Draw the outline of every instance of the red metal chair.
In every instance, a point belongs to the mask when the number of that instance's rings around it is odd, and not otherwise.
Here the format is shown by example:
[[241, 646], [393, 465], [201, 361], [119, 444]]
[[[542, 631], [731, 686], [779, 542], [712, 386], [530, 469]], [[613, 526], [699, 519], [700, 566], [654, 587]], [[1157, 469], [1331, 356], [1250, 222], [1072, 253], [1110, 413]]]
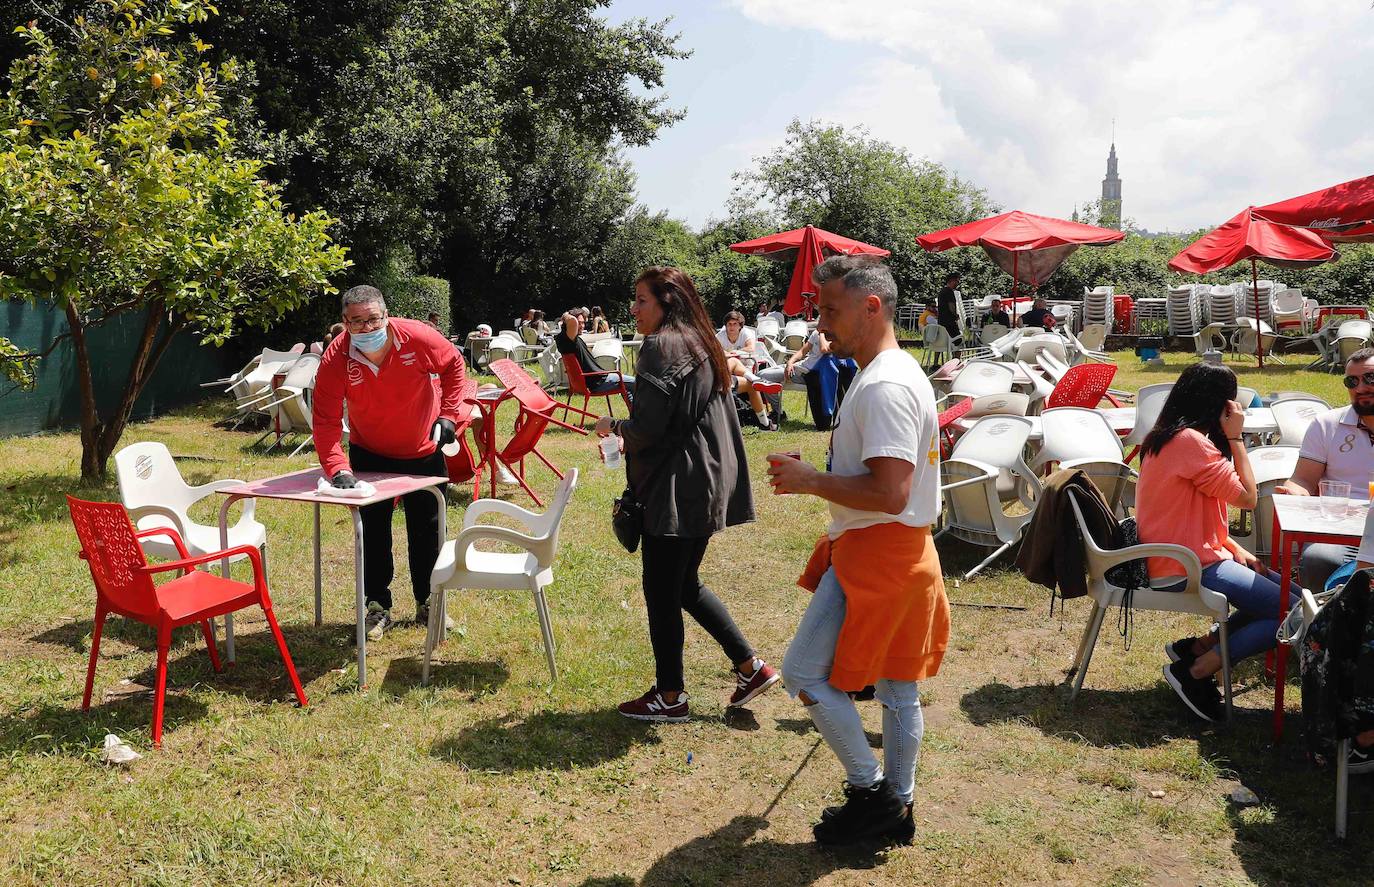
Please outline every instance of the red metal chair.
[[[161, 745], [167, 665], [172, 629], [198, 623], [207, 642], [212, 667], [219, 673], [221, 666], [208, 620], [258, 604], [263, 609], [301, 707], [308, 703], [273, 611], [259, 549], [245, 545], [191, 558], [178, 532], [167, 526], [136, 533], [123, 506], [117, 503], [90, 502], [67, 496], [69, 511], [81, 546], [80, 557], [87, 561], [97, 592], [91, 651], [82, 704], [83, 711], [89, 709], [103, 625], [107, 615], [113, 612], [157, 629], [157, 665], [152, 732], [153, 746]], [[192, 568], [239, 554], [249, 557], [255, 579], [251, 585]], [[177, 561], [148, 565], [138, 539], [156, 535], [169, 536], [181, 557]], [[153, 574], [179, 569], [183, 575], [159, 586], [153, 584]]]
[[[1076, 407], [1096, 409], [1104, 397], [1110, 398], [1108, 390], [1118, 368], [1113, 364], [1084, 363], [1071, 367], [1055, 386], [1045, 403], [1045, 409], [1061, 407]], [[1113, 398], [1113, 405], [1119, 406]]]
[[955, 422], [970, 411], [975, 399], [967, 397], [937, 415], [938, 428], [942, 439], [942, 458], [947, 458], [954, 443], [954, 434]]
[[[630, 405], [630, 395], [624, 383], [622, 375], [616, 371], [602, 371], [594, 373], [585, 373], [574, 354], [565, 354], [562, 359], [568, 382], [568, 401], [562, 404], [566, 420], [568, 409], [579, 413], [581, 417], [579, 427], [584, 428], [586, 417], [601, 418], [586, 410], [591, 397], [605, 396], [609, 412], [614, 417], [611, 397], [619, 393], [628, 409]], [[618, 377], [618, 386], [604, 392], [593, 393], [589, 390], [588, 379], [608, 376], [613, 374]], [[584, 398], [584, 404], [581, 410], [572, 406], [572, 397], [581, 394]]]
[[[542, 508], [543, 502], [525, 481], [525, 458], [530, 455], [535, 456], [559, 478], [563, 479], [563, 473], [545, 456], [538, 450], [537, 445], [549, 423], [586, 435], [586, 431], [554, 418], [553, 413], [564, 405], [545, 392], [533, 378], [509, 358], [492, 362], [491, 371], [506, 385], [509, 398], [516, 400], [521, 410], [515, 420], [513, 435], [505, 445], [497, 448], [493, 436], [486, 441], [489, 460], [493, 460], [510, 469], [523, 489]], [[496, 471], [491, 469], [491, 497], [495, 498]], [[494, 422], [489, 424], [494, 435]]]

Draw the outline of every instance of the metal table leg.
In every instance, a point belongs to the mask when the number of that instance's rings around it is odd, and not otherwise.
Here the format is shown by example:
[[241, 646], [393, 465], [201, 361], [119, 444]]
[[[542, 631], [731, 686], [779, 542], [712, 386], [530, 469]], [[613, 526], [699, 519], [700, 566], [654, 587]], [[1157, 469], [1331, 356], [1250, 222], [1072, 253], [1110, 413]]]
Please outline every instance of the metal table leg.
[[364, 585], [364, 573], [363, 527], [359, 507], [349, 507], [354, 526], [355, 546], [355, 581], [358, 682], [360, 689], [366, 689], [366, 630], [365, 621], [367, 609]]
[[322, 624], [322, 586], [321, 563], [321, 507], [319, 503], [314, 503], [314, 552], [315, 626], [319, 628]]
[[[220, 544], [222, 550], [228, 548], [228, 526], [227, 522], [229, 507], [241, 497], [227, 496], [221, 506], [219, 513]], [[233, 630], [233, 613], [225, 614], [225, 663], [231, 666], [235, 661], [235, 654]], [[227, 557], [220, 560], [221, 570], [221, 576], [227, 580], [230, 575], [230, 562]]]

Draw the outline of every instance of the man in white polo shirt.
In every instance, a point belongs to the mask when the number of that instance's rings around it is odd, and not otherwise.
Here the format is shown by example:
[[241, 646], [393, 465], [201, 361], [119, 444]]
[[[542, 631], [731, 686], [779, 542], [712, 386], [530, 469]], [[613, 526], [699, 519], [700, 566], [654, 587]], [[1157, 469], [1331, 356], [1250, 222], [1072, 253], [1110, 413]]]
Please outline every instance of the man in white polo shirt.
[[[1299, 459], [1292, 477], [1276, 489], [1276, 493], [1295, 495], [1319, 495], [1319, 482], [1326, 479], [1349, 483], [1352, 497], [1367, 496], [1370, 474], [1374, 469], [1374, 348], [1363, 348], [1351, 355], [1345, 365], [1344, 383], [1349, 393], [1350, 404], [1327, 411], [1317, 416], [1307, 430], [1299, 452]], [[1315, 591], [1321, 590], [1330, 574], [1339, 566], [1354, 557], [1355, 548], [1333, 544], [1313, 544], [1306, 548], [1301, 558], [1300, 573], [1302, 585]]]

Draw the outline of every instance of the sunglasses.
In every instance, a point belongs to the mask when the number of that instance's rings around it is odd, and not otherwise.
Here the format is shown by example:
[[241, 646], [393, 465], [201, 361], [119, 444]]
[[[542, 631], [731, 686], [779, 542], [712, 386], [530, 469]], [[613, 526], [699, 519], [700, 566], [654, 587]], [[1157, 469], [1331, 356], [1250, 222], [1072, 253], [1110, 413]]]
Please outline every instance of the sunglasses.
[[1357, 376], [1349, 375], [1343, 376], [1343, 383], [1346, 388], [1352, 390], [1362, 384], [1366, 386], [1374, 387], [1374, 372], [1367, 372]]

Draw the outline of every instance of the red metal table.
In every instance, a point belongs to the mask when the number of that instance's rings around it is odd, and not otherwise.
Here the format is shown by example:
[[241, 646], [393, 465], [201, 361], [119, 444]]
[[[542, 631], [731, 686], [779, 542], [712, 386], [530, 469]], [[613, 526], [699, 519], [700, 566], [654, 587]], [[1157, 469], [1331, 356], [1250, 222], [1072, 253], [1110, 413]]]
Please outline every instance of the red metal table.
[[[446, 501], [440, 485], [450, 481], [447, 477], [369, 472], [355, 473], [358, 481], [366, 481], [376, 488], [369, 497], [348, 498], [317, 493], [317, 484], [323, 473], [321, 469], [313, 468], [217, 490], [226, 497], [219, 511], [221, 547], [228, 548], [228, 514], [231, 504], [240, 499], [274, 499], [312, 503], [314, 507], [314, 538], [315, 625], [322, 624], [321, 536], [320, 511], [322, 505], [338, 505], [348, 508], [352, 515], [354, 542], [358, 681], [360, 688], [366, 688], [366, 637], [365, 618], [367, 609], [363, 581], [363, 558], [361, 507], [426, 489], [433, 493], [439, 504], [438, 544], [444, 545], [446, 534]], [[226, 615], [226, 660], [233, 663], [234, 651], [232, 615]], [[229, 576], [228, 559], [221, 561], [221, 575]]]
[[[1358, 546], [1363, 534], [1369, 502], [1353, 500], [1348, 501], [1344, 516], [1336, 521], [1321, 516], [1321, 501], [1320, 497], [1277, 495], [1272, 498], [1274, 514], [1271, 564], [1280, 576], [1280, 600], [1278, 616], [1281, 623], [1290, 608], [1289, 584], [1294, 567], [1294, 549], [1301, 553], [1301, 546], [1314, 543], [1329, 543]], [[1273, 723], [1273, 733], [1276, 743], [1282, 739], [1284, 716], [1284, 700], [1287, 648], [1279, 645], [1276, 652], [1275, 671], [1275, 701]]]

